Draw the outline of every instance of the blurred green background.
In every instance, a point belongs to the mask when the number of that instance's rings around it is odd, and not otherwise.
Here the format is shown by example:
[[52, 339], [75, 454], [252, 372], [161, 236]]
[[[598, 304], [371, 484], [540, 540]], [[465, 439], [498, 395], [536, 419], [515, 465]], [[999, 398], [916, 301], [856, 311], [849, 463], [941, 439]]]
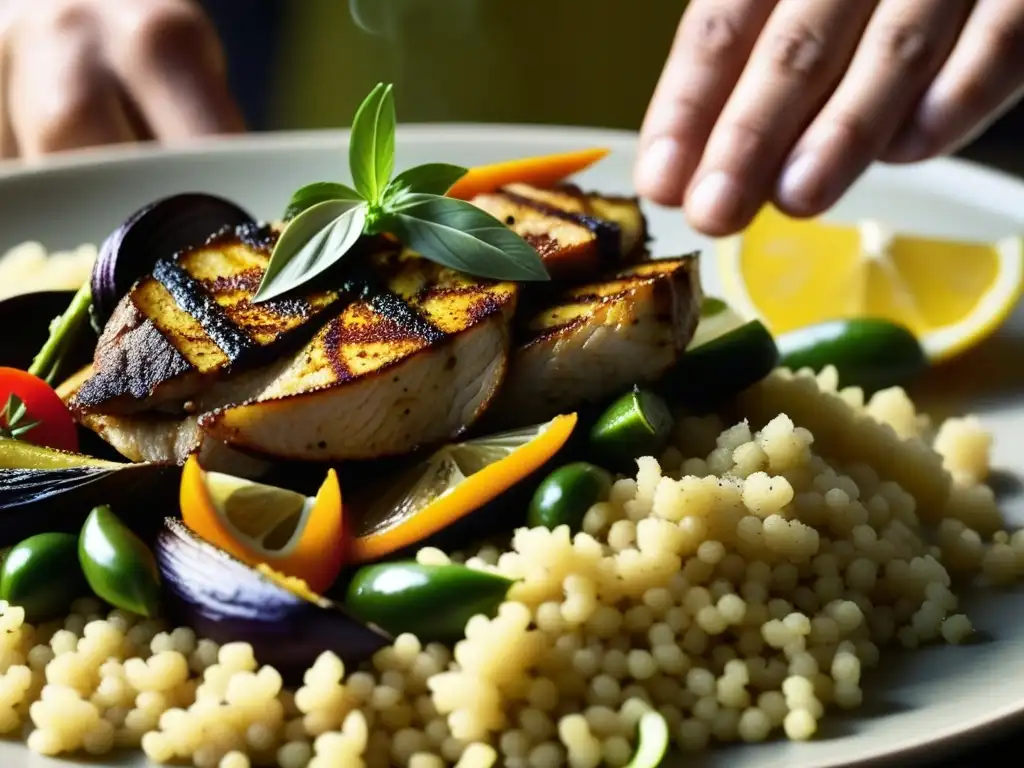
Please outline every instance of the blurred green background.
[[[346, 127], [359, 103], [377, 81], [395, 82], [399, 119], [403, 122], [499, 122], [569, 124], [638, 129], [685, 5], [683, 0], [365, 0], [201, 0], [220, 31], [228, 54], [232, 83], [252, 128], [259, 130]], [[963, 153], [970, 157], [1024, 174], [1024, 107], [1017, 107]]]
[[327, 0], [208, 0], [207, 5], [225, 40], [233, 79], [255, 128], [284, 129], [347, 126], [360, 101], [377, 81], [394, 82], [400, 121], [485, 121], [577, 124], [629, 128], [638, 128], [685, 3], [675, 0]]

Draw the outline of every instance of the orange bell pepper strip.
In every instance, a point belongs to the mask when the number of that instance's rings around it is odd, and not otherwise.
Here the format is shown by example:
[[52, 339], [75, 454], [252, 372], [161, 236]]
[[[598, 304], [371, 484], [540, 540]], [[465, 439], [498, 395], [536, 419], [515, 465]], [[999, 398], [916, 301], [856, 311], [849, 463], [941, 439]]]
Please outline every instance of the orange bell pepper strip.
[[347, 545], [340, 484], [335, 470], [330, 469], [312, 504], [304, 511], [293, 535], [281, 549], [267, 550], [234, 528], [226, 517], [218, 511], [209, 493], [204, 470], [200, 466], [196, 456], [192, 455], [185, 464], [180, 487], [180, 503], [184, 523], [201, 538], [253, 567], [267, 566], [282, 574], [303, 580], [314, 593], [321, 593], [333, 584], [345, 564]]
[[481, 469], [424, 507], [393, 525], [352, 539], [351, 558], [357, 564], [374, 561], [422, 541], [446, 528], [470, 513], [480, 508], [541, 467], [562, 448], [572, 434], [577, 422], [577, 413], [557, 416], [543, 432], [502, 459]]
[[525, 158], [473, 167], [448, 190], [447, 196], [468, 201], [477, 195], [492, 192], [511, 183], [524, 183], [543, 188], [549, 187], [591, 166], [609, 154], [610, 150], [606, 148], [593, 148], [577, 151]]

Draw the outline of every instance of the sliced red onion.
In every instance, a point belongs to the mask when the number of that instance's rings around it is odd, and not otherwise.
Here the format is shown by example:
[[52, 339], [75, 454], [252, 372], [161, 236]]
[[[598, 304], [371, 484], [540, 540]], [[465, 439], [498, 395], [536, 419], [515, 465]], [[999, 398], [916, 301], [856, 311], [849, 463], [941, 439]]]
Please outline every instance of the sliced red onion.
[[122, 297], [128, 292], [137, 279], [149, 273], [158, 259], [169, 257], [186, 248], [198, 246], [225, 229], [255, 223], [248, 213], [228, 200], [204, 193], [183, 193], [159, 200], [136, 211], [103, 242], [94, 267], [91, 282], [95, 320], [105, 323]]
[[352, 617], [335, 604], [325, 599], [319, 604], [299, 596], [218, 548], [199, 538], [178, 519], [168, 518], [157, 540], [155, 552], [171, 614], [201, 635], [221, 644], [234, 641], [250, 642], [260, 663], [271, 664], [288, 679], [298, 679], [323, 651], [332, 651], [348, 664], [359, 664], [393, 641], [389, 635]]

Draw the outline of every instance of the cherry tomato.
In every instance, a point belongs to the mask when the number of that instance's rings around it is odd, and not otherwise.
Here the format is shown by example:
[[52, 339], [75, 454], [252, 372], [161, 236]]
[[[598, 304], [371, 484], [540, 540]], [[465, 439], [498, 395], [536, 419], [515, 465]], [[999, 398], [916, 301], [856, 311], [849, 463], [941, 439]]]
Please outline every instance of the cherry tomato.
[[26, 412], [21, 423], [25, 424], [39, 422], [37, 426], [20, 435], [19, 439], [41, 446], [77, 452], [79, 448], [77, 428], [70, 412], [59, 396], [45, 381], [23, 370], [0, 366], [0, 433], [8, 431], [4, 409], [12, 394], [24, 404]]

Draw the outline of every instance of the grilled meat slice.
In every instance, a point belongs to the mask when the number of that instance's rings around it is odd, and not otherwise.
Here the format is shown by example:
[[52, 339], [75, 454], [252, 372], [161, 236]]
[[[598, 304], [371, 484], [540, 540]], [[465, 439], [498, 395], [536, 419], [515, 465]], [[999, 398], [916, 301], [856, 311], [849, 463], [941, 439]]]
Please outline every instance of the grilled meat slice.
[[265, 473], [271, 466], [269, 462], [237, 451], [204, 435], [198, 424], [198, 416], [178, 418], [144, 414], [128, 416], [86, 414], [82, 419], [83, 424], [95, 432], [116, 450], [131, 461], [140, 462], [146, 461], [182, 463], [191, 453], [197, 453], [204, 469], [242, 477], [255, 478]]
[[270, 228], [241, 227], [157, 264], [152, 274], [140, 280], [118, 305], [99, 340], [94, 360], [95, 373], [80, 387], [72, 406], [81, 413], [131, 414], [160, 408], [178, 412], [185, 401], [208, 388], [229, 371], [258, 365], [305, 341], [301, 332], [310, 321], [342, 298], [343, 291], [321, 291], [297, 298], [285, 298], [256, 305], [251, 302], [265, 270], [277, 234]]
[[701, 296], [698, 255], [651, 261], [623, 270], [607, 281], [573, 288], [528, 320], [525, 339], [513, 353], [510, 374], [492, 410], [495, 419], [508, 425], [513, 418], [516, 424], [540, 423], [559, 413], [614, 396], [634, 384], [650, 383], [660, 378], [680, 357], [697, 326]]
[[354, 302], [327, 323], [304, 349], [251, 401], [218, 409], [201, 417], [199, 424], [209, 437], [241, 450], [296, 460], [355, 460], [402, 454], [421, 446], [453, 438], [467, 429], [487, 408], [503, 382], [507, 367], [510, 321], [516, 305], [516, 284], [479, 281], [407, 253], [399, 257], [374, 259], [378, 274], [388, 273], [383, 287]]
[[577, 186], [564, 185], [549, 189], [536, 188], [526, 184], [511, 184], [494, 193], [479, 195], [472, 202], [505, 223], [533, 246], [542, 257], [552, 277], [557, 280], [584, 280], [610, 268], [637, 260], [643, 255], [647, 239], [646, 222], [637, 199], [609, 197], [583, 193]]

